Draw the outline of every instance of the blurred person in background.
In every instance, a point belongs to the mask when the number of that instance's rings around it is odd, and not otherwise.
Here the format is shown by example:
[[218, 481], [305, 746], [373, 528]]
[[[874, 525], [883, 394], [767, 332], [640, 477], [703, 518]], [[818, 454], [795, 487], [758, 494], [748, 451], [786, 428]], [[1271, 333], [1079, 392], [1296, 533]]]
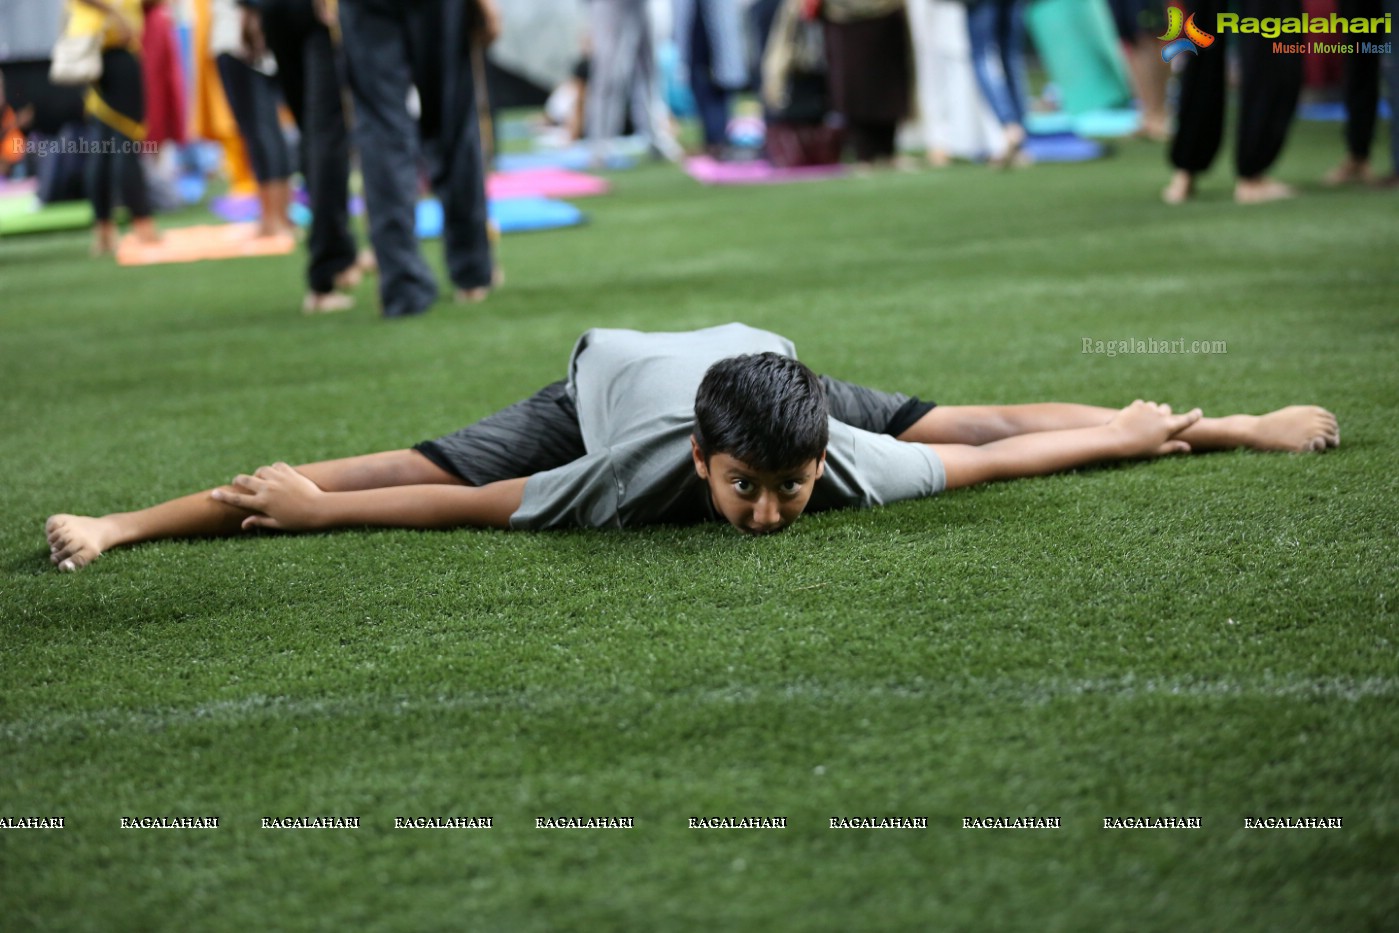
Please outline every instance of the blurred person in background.
[[591, 57], [583, 78], [585, 131], [597, 163], [605, 164], [612, 142], [622, 136], [629, 114], [635, 131], [645, 138], [652, 155], [673, 160], [679, 158], [681, 152], [670, 131], [668, 111], [661, 100], [659, 76], [647, 0], [587, 0]]
[[1165, 22], [1162, 16], [1163, 4], [1149, 0], [1110, 0], [1110, 7], [1122, 46], [1124, 57], [1138, 105], [1140, 121], [1137, 136], [1157, 142], [1164, 142], [1170, 137], [1166, 98], [1170, 69], [1160, 56], [1160, 43], [1155, 38], [1165, 32]]
[[14, 167], [24, 161], [26, 153], [26, 138], [24, 132], [33, 120], [33, 105], [26, 105], [17, 112], [10, 104], [6, 97], [3, 72], [0, 72], [0, 178], [8, 177]]
[[145, 99], [140, 55], [144, 20], [141, 0], [69, 0], [68, 35], [101, 35], [102, 73], [95, 83], [88, 87], [84, 102], [100, 148], [87, 156], [87, 189], [94, 213], [94, 238], [91, 250], [94, 256], [114, 254], [119, 243], [114, 214], [118, 199], [130, 211], [133, 234], [144, 243], [160, 239], [152, 219], [150, 199], [138, 152], [138, 144], [145, 139]]
[[910, 112], [912, 71], [909, 30], [904, 0], [808, 0], [808, 11], [818, 11], [825, 24], [826, 52], [833, 109], [841, 115], [856, 161], [865, 166], [891, 164], [895, 153], [897, 127]]
[[213, 0], [210, 46], [226, 96], [241, 135], [256, 182], [260, 213], [257, 235], [266, 237], [291, 235], [294, 230], [289, 217], [291, 198], [291, 155], [282, 129], [279, 112], [280, 93], [274, 76], [275, 64], [265, 51], [254, 52], [244, 41], [243, 14], [235, 0]]
[[[416, 230], [420, 155], [444, 211], [443, 240], [447, 268], [457, 302], [482, 302], [502, 280], [492, 256], [485, 191], [485, 168], [472, 57], [472, 43], [485, 48], [500, 34], [500, 15], [495, 0], [340, 0], [338, 14], [354, 108], [355, 137], [360, 158], [371, 240], [378, 265], [381, 312], [385, 318], [409, 317], [427, 312], [438, 296], [437, 279], [420, 252]], [[410, 87], [417, 88], [421, 115], [415, 120], [407, 108]]]
[[[1256, 204], [1292, 197], [1296, 191], [1266, 174], [1282, 151], [1296, 108], [1303, 78], [1303, 56], [1272, 53], [1273, 40], [1255, 33], [1236, 36], [1239, 62], [1239, 110], [1235, 156], [1236, 181], [1234, 196], [1238, 204]], [[1195, 195], [1198, 176], [1209, 168], [1222, 145], [1228, 92], [1228, 33], [1219, 32], [1208, 47], [1189, 55], [1181, 78], [1176, 130], [1168, 151], [1173, 174], [1161, 197], [1168, 204], [1181, 204]], [[1301, 0], [1240, 0], [1237, 6], [1240, 17], [1301, 17]], [[1215, 23], [1224, 0], [1195, 0], [1194, 15], [1199, 23]]]
[[187, 142], [186, 95], [175, 28], [165, 0], [144, 0], [145, 21], [142, 63], [144, 89], [147, 103], [146, 142], [158, 148], [146, 156], [147, 178], [153, 201], [161, 210], [172, 209], [180, 204], [177, 189], [179, 148]]
[[908, 0], [907, 10], [913, 42], [920, 129], [923, 135], [925, 161], [934, 168], [946, 167], [955, 158], [978, 160], [1005, 150], [1004, 133], [998, 120], [981, 92], [972, 66], [966, 4], [957, 0]]
[[992, 164], [1003, 167], [1025, 163], [1022, 149], [1026, 139], [1025, 120], [1029, 107], [1023, 56], [1025, 37], [1024, 14], [1025, 0], [971, 0], [968, 9], [968, 30], [973, 68], [983, 96], [1000, 122], [1004, 138], [1004, 149], [992, 158]]
[[736, 0], [674, 0], [675, 41], [698, 114], [705, 153], [714, 158], [729, 158], [728, 128], [732, 107], [732, 95], [750, 83], [750, 75], [745, 58], [742, 24]]
[[365, 272], [374, 270], [372, 253], [360, 254], [349, 218], [349, 187], [351, 168], [350, 130], [343, 101], [348, 90], [342, 79], [342, 62], [333, 29], [339, 28], [329, 9], [313, 0], [243, 0], [245, 43], [255, 51], [268, 50], [276, 60], [276, 75], [283, 97], [300, 130], [301, 166], [311, 210], [308, 238], [307, 291], [301, 306], [304, 313], [323, 313], [350, 310], [355, 302], [346, 292], [359, 284]]
[[[1391, 189], [1399, 188], [1399, 58], [1396, 54], [1392, 35], [1389, 40], [1390, 49], [1383, 57], [1382, 68], [1390, 110], [1389, 128], [1390, 138], [1391, 173], [1379, 180], [1380, 186]], [[1385, 0], [1384, 12], [1391, 17], [1391, 21], [1399, 21], [1399, 0]]]
[[[1382, 56], [1356, 52], [1342, 56], [1343, 95], [1346, 111], [1343, 130], [1346, 154], [1342, 162], [1322, 179], [1329, 186], [1348, 184], [1366, 184], [1373, 181], [1370, 168], [1370, 156], [1376, 127], [1380, 90]], [[1339, 15], [1344, 18], [1379, 18], [1385, 15], [1382, 0], [1339, 0]], [[1376, 36], [1375, 41], [1392, 41], [1392, 37]], [[1391, 107], [1395, 103], [1391, 95]]]

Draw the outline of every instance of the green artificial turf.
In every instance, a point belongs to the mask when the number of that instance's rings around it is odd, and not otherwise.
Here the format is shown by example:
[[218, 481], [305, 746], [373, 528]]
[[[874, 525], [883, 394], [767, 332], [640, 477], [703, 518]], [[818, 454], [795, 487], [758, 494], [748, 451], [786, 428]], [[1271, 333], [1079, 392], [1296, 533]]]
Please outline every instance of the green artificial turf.
[[[299, 315], [301, 256], [129, 269], [89, 260], [78, 233], [0, 241], [0, 639], [0, 818], [63, 816], [63, 831], [0, 830], [0, 926], [7, 930], [1379, 930], [1399, 912], [1399, 678], [1395, 620], [1397, 195], [1315, 185], [1342, 150], [1336, 125], [1298, 124], [1277, 174], [1305, 188], [1294, 202], [1238, 209], [1222, 164], [1194, 204], [1172, 210], [1156, 198], [1166, 173], [1158, 146], [1124, 141], [1105, 162], [1000, 173], [973, 166], [772, 188], [703, 189], [668, 165], [612, 174], [613, 194], [586, 202], [588, 227], [504, 239], [507, 286], [480, 307], [439, 306], [420, 320], [379, 322], [370, 285], [346, 316]], [[406, 446], [457, 428], [559, 378], [576, 334], [593, 325], [680, 330], [736, 320], [786, 333], [816, 370], [949, 403], [1067, 400], [1120, 406], [1139, 396], [1220, 413], [1316, 401], [1339, 414], [1344, 445], [1324, 455], [1213, 454], [1019, 481], [871, 511], [808, 517], [782, 536], [750, 541], [722, 526], [544, 534], [372, 530], [156, 543], [112, 552], [78, 575], [52, 572], [40, 530], [48, 513], [119, 511], [206, 487], [276, 459], [298, 462]], [[1221, 353], [1084, 355], [1082, 339], [1224, 341]], [[120, 817], [219, 816], [219, 830], [120, 830]], [[358, 816], [357, 830], [265, 831], [262, 817]], [[491, 816], [492, 830], [393, 830], [398, 817]], [[784, 830], [689, 830], [689, 817], [786, 817]], [[926, 817], [927, 830], [830, 830], [839, 816]], [[1060, 830], [965, 830], [964, 817], [1060, 817]], [[632, 830], [540, 830], [535, 818], [632, 816]], [[1112, 817], [1200, 817], [1200, 830], [1103, 830]], [[1244, 830], [1244, 818], [1343, 818], [1340, 830]]]

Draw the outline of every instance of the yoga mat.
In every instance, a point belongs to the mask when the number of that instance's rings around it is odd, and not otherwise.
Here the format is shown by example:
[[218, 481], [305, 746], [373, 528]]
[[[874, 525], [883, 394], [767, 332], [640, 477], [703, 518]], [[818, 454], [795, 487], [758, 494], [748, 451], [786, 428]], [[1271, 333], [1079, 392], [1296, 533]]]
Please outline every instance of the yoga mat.
[[1106, 153], [1106, 147], [1101, 143], [1076, 136], [1072, 134], [1058, 134], [1047, 136], [1029, 136], [1022, 148], [1035, 163], [1055, 163], [1088, 161], [1102, 158]]
[[230, 223], [244, 223], [260, 219], [260, 204], [258, 198], [254, 195], [223, 195], [214, 199], [210, 206], [210, 210], [221, 219]]
[[68, 201], [45, 205], [32, 198], [19, 197], [0, 199], [0, 236], [85, 229], [93, 224], [93, 211], [88, 201]]
[[[545, 198], [512, 198], [488, 203], [489, 216], [501, 233], [525, 232], [561, 228], [582, 224], [586, 218], [582, 211], [567, 203]], [[441, 204], [435, 199], [424, 199], [418, 203], [416, 211], [416, 232], [419, 238], [427, 239], [438, 238], [442, 235], [444, 219]]]
[[546, 198], [512, 198], [489, 202], [489, 216], [502, 233], [538, 231], [580, 225], [585, 221], [586, 215], [578, 208], [568, 203]]
[[584, 197], [605, 194], [610, 190], [610, 184], [606, 180], [577, 172], [556, 168], [536, 168], [523, 170], [493, 173], [487, 178], [486, 187], [488, 199], [493, 200], [522, 197], [567, 198]]
[[38, 179], [31, 177], [17, 180], [0, 179], [0, 198], [8, 198], [33, 194], [37, 191]]
[[542, 151], [526, 153], [504, 153], [496, 157], [496, 167], [503, 172], [545, 169], [563, 169], [579, 171], [598, 168], [614, 170], [627, 169], [635, 166], [637, 160], [628, 154], [612, 153], [604, 157], [599, 167], [590, 149], [581, 144], [554, 151]]
[[1059, 90], [1063, 110], [1074, 115], [1092, 110], [1125, 106], [1132, 98], [1116, 31], [1107, 3], [1078, 0], [1038, 0], [1027, 5], [1025, 20], [1028, 31], [1051, 80]]
[[162, 264], [288, 254], [296, 248], [293, 236], [255, 237], [256, 223], [180, 227], [163, 231], [161, 241], [153, 244], [142, 244], [129, 234], [121, 239], [117, 253], [118, 264], [126, 266]]
[[1072, 133], [1082, 136], [1115, 137], [1122, 136], [1132, 136], [1142, 124], [1142, 117], [1135, 111], [1123, 108], [1114, 108], [1103, 111], [1089, 111], [1076, 116], [1061, 112], [1049, 113], [1031, 113], [1025, 117], [1025, 127], [1032, 136], [1057, 136], [1064, 133]]
[[742, 185], [777, 184], [823, 180], [842, 176], [848, 171], [844, 165], [829, 165], [786, 168], [776, 168], [765, 160], [758, 160], [738, 162], [722, 162], [707, 156], [696, 156], [685, 160], [684, 169], [690, 176], [705, 185]]
[[[1297, 115], [1299, 119], [1310, 121], [1327, 122], [1344, 122], [1347, 116], [1347, 110], [1344, 102], [1316, 102], [1300, 104], [1297, 110]], [[1390, 103], [1387, 99], [1383, 99], [1379, 102], [1378, 115], [1379, 119], [1389, 119], [1391, 111]]]
[[1136, 109], [1122, 108], [1090, 110], [1073, 118], [1072, 131], [1079, 136], [1110, 138], [1129, 136], [1140, 128], [1140, 117]]
[[1069, 114], [1062, 112], [1056, 111], [1045, 113], [1030, 113], [1026, 115], [1024, 126], [1028, 133], [1039, 135], [1050, 135], [1073, 132], [1074, 118]]

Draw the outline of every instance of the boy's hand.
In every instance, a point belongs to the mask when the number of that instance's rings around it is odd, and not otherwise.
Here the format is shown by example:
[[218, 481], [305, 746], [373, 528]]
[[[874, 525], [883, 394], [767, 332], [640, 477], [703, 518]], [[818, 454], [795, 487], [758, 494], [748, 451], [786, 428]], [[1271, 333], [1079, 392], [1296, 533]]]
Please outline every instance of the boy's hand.
[[325, 494], [314, 482], [284, 462], [258, 468], [253, 475], [237, 475], [232, 482], [233, 491], [222, 487], [210, 493], [215, 500], [257, 513], [246, 517], [241, 525], [244, 530], [260, 527], [282, 530], [311, 530], [318, 527], [321, 514], [318, 501]]
[[1124, 442], [1122, 457], [1145, 457], [1190, 452], [1189, 443], [1175, 436], [1200, 420], [1203, 412], [1198, 408], [1176, 416], [1169, 405], [1137, 400], [1117, 414], [1108, 424], [1108, 428], [1117, 432]]

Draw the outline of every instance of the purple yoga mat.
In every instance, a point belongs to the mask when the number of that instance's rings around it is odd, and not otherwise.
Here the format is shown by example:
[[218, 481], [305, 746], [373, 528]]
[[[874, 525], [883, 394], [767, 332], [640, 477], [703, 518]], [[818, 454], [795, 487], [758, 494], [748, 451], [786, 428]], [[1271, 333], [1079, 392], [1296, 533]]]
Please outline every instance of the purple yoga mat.
[[14, 197], [32, 195], [37, 191], [37, 178], [32, 178], [16, 180], [0, 179], [0, 197]]
[[240, 196], [224, 195], [214, 199], [210, 209], [214, 214], [222, 219], [231, 223], [242, 223], [257, 220], [260, 216], [260, 205], [256, 196], [248, 195]]
[[819, 180], [842, 176], [848, 171], [844, 165], [829, 165], [788, 168], [777, 168], [764, 160], [736, 162], [722, 162], [707, 156], [697, 156], [685, 160], [684, 167], [687, 174], [706, 185], [735, 185], [778, 184]]

